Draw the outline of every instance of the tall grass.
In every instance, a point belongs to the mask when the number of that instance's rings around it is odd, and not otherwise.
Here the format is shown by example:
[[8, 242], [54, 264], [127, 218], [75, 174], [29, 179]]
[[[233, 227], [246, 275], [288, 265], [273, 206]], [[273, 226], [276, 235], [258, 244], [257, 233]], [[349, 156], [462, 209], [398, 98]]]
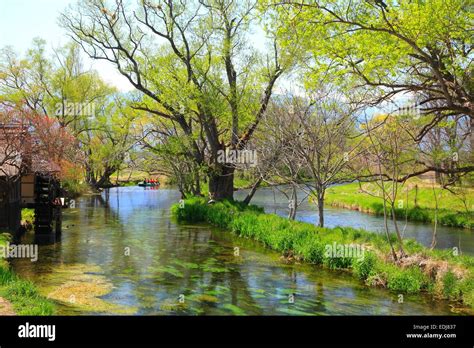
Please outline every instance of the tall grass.
[[[19, 278], [10, 268], [8, 262], [0, 257], [0, 295], [11, 302], [16, 313], [20, 315], [32, 315], [36, 316], [41, 315], [50, 315], [54, 314], [54, 305], [52, 302], [40, 295], [35, 285], [30, 281]], [[0, 235], [0, 247], [5, 247], [8, 237], [6, 233]]]
[[[449, 269], [460, 268], [465, 270], [463, 277], [447, 276], [442, 281], [434, 275], [426, 274], [418, 266], [402, 267], [389, 260], [389, 245], [384, 236], [359, 229], [345, 227], [327, 228], [320, 228], [308, 223], [289, 220], [273, 214], [265, 214], [261, 208], [254, 206], [246, 207], [239, 203], [225, 201], [207, 205], [205, 198], [192, 198], [181, 204], [173, 205], [172, 212], [178, 221], [193, 222], [206, 222], [228, 230], [241, 237], [255, 240], [276, 251], [291, 255], [310, 263], [333, 269], [344, 269], [351, 272], [368, 285], [383, 286], [395, 292], [410, 293], [429, 292], [437, 297], [449, 299], [474, 307], [474, 258], [467, 256], [455, 256], [447, 251], [432, 251], [412, 240], [404, 241], [404, 247], [406, 252], [436, 261], [448, 261]], [[336, 257], [327, 253], [327, 247], [335, 244], [342, 245], [362, 245], [366, 251], [362, 258], [342, 256]], [[396, 246], [396, 237], [392, 234], [391, 238]]]

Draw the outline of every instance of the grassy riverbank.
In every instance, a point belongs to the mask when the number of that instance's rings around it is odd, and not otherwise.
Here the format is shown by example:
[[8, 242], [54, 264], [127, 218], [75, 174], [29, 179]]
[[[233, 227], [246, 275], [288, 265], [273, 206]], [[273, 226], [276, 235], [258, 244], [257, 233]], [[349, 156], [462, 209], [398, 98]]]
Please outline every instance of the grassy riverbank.
[[[19, 278], [11, 269], [7, 260], [3, 259], [3, 252], [0, 256], [0, 297], [3, 297], [11, 303], [16, 314], [21, 315], [52, 315], [54, 312], [54, 306], [52, 302], [40, 295], [36, 287], [32, 282]], [[0, 233], [0, 249], [4, 250], [10, 240], [10, 235], [7, 233]]]
[[[389, 245], [384, 236], [351, 228], [320, 228], [308, 223], [293, 221], [271, 214], [265, 214], [261, 208], [253, 206], [245, 207], [239, 203], [221, 202], [209, 205], [202, 198], [193, 198], [185, 201], [183, 205], [176, 204], [172, 208], [173, 215], [180, 221], [191, 222], [206, 222], [231, 231], [241, 237], [253, 239], [272, 249], [282, 253], [287, 258], [304, 261], [333, 269], [344, 269], [349, 271], [369, 286], [385, 287], [397, 293], [430, 293], [433, 297], [450, 300], [460, 310], [467, 308], [474, 309], [474, 258], [462, 255], [457, 256], [448, 251], [430, 250], [411, 240], [404, 241], [404, 247], [409, 256], [397, 263], [391, 262]], [[360, 246], [363, 250], [363, 257], [331, 255], [328, 250], [335, 246], [350, 246]], [[394, 235], [391, 240], [396, 244]]]
[[[474, 229], [474, 190], [467, 188], [462, 190], [463, 194], [456, 195], [446, 190], [439, 188], [435, 188], [438, 201], [438, 207], [437, 218], [439, 224], [447, 226], [467, 228]], [[326, 195], [326, 203], [331, 206], [361, 211], [362, 212], [383, 215], [383, 202], [381, 198], [372, 196], [364, 191], [377, 193], [377, 189], [376, 185], [367, 183], [362, 185], [362, 191], [358, 183], [346, 184], [348, 185], [335, 186], [328, 189]], [[417, 183], [418, 188], [415, 187], [415, 183], [411, 183], [401, 190], [396, 201], [396, 213], [399, 218], [422, 222], [433, 223], [435, 219], [435, 200], [433, 188]]]

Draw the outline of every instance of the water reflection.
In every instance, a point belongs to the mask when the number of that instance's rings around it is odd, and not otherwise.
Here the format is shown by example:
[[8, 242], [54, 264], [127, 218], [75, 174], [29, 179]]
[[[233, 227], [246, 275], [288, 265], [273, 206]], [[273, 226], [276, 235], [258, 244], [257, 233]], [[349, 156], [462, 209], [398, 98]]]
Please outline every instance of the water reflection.
[[[34, 263], [24, 260], [15, 260], [13, 266], [18, 273], [35, 281], [45, 294], [60, 292], [60, 314], [78, 314], [131, 313], [142, 315], [335, 315], [343, 314], [358, 315], [384, 314], [388, 315], [431, 314], [451, 314], [447, 302], [435, 302], [424, 296], [406, 296], [403, 304], [398, 304], [396, 295], [382, 289], [369, 289], [347, 273], [330, 271], [311, 265], [285, 264], [277, 253], [272, 252], [249, 240], [238, 238], [227, 232], [204, 225], [178, 225], [170, 219], [169, 206], [180, 199], [176, 190], [146, 190], [134, 188], [119, 188], [99, 196], [81, 197], [77, 203], [77, 208], [65, 211], [63, 237], [59, 244], [40, 247], [39, 261]], [[101, 301], [86, 298], [83, 302], [90, 306], [66, 300], [71, 296], [66, 290], [78, 288], [78, 280], [95, 284]], [[255, 200], [266, 200], [265, 192]], [[90, 303], [96, 306], [92, 311]]]

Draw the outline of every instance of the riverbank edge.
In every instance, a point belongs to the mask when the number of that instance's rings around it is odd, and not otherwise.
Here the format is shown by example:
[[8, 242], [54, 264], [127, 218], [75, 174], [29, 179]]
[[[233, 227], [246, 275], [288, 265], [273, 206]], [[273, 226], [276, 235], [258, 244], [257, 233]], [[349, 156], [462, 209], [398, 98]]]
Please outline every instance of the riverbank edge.
[[[438, 224], [445, 226], [462, 228], [467, 229], [474, 229], [474, 212], [470, 213], [444, 209], [438, 209], [437, 214], [435, 209], [417, 206], [410, 208], [395, 208], [395, 212], [396, 216], [403, 220], [404, 218], [408, 221], [428, 223], [434, 223], [436, 214], [437, 218]], [[383, 203], [373, 202], [374, 198], [369, 197], [346, 192], [333, 192], [342, 189], [348, 185], [342, 185], [337, 187], [329, 189], [326, 195], [325, 202], [332, 207], [358, 211], [364, 213], [371, 214], [379, 216], [383, 216]]]
[[[396, 263], [391, 260], [389, 244], [384, 236], [366, 231], [343, 227], [329, 228], [320, 228], [312, 224], [291, 220], [272, 214], [265, 214], [263, 208], [255, 206], [246, 206], [238, 202], [226, 201], [208, 204], [204, 198], [194, 197], [172, 206], [172, 215], [180, 222], [194, 223], [205, 222], [230, 231], [238, 236], [255, 240], [270, 248], [283, 254], [287, 259], [306, 262], [332, 269], [342, 269], [350, 272], [368, 286], [386, 288], [391, 291], [400, 294], [428, 293], [435, 299], [449, 300], [452, 304], [453, 310], [457, 312], [471, 312], [474, 308], [474, 257], [463, 255], [455, 255], [449, 250], [431, 250], [410, 239], [404, 241], [404, 248], [408, 255]], [[363, 246], [364, 257], [335, 256], [327, 251], [336, 246], [349, 246]], [[392, 243], [396, 244], [396, 236], [391, 236]]]
[[[15, 314], [20, 315], [43, 316], [54, 315], [54, 306], [53, 302], [39, 294], [39, 292], [36, 286], [33, 282], [21, 278], [12, 271], [9, 262], [0, 255], [0, 298], [4, 298], [8, 303], [12, 305]], [[8, 232], [0, 232], [0, 248], [5, 250], [12, 237]], [[7, 315], [11, 315], [11, 313], [7, 313]]]

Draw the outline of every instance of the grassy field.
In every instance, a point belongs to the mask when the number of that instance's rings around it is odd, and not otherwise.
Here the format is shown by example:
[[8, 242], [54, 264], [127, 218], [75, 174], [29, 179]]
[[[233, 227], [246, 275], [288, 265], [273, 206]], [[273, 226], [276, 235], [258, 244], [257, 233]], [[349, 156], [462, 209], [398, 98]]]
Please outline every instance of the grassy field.
[[[35, 285], [31, 282], [20, 278], [11, 270], [7, 260], [3, 259], [3, 252], [0, 256], [0, 296], [8, 300], [13, 306], [14, 311], [19, 315], [50, 315], [54, 314], [54, 304], [49, 300], [40, 295]], [[4, 249], [10, 240], [10, 235], [7, 233], [0, 233], [0, 249]]]
[[[384, 236], [366, 231], [349, 228], [319, 228], [312, 224], [289, 220], [276, 215], [263, 213], [263, 209], [254, 206], [246, 207], [239, 203], [221, 202], [209, 205], [201, 198], [193, 198], [184, 201], [184, 206], [177, 204], [172, 207], [173, 214], [178, 221], [193, 222], [206, 222], [231, 231], [238, 236], [255, 240], [274, 250], [280, 252], [288, 258], [300, 260], [334, 269], [344, 269], [351, 272], [367, 285], [383, 287], [398, 293], [416, 293], [425, 292], [430, 294], [435, 298], [446, 299], [458, 304], [458, 310], [471, 312], [474, 307], [474, 257], [462, 255], [453, 255], [451, 251], [443, 250], [429, 250], [413, 240], [405, 240], [403, 245], [408, 256], [401, 259], [396, 263], [391, 260], [389, 243]], [[336, 256], [327, 252], [332, 245], [359, 246], [364, 250], [363, 258], [344, 255]], [[396, 237], [391, 235], [391, 240], [396, 245]]]
[[[436, 202], [434, 195], [436, 193], [438, 201], [438, 209], [437, 218], [439, 224], [448, 226], [468, 228], [474, 228], [474, 188], [456, 189], [462, 194], [454, 194], [446, 190], [439, 188], [435, 188], [435, 193], [433, 192], [433, 188], [416, 182], [418, 189], [415, 188], [415, 183], [410, 183], [399, 189], [399, 193], [395, 203], [397, 216], [403, 219], [406, 217], [411, 221], [434, 222]], [[377, 185], [370, 183], [366, 183], [362, 184], [362, 191], [358, 183], [346, 184], [348, 185], [335, 186], [328, 189], [326, 193], [326, 203], [333, 206], [350, 209], [357, 210], [364, 212], [383, 215], [383, 202], [381, 198], [372, 196], [364, 191], [375, 193], [377, 196]]]

